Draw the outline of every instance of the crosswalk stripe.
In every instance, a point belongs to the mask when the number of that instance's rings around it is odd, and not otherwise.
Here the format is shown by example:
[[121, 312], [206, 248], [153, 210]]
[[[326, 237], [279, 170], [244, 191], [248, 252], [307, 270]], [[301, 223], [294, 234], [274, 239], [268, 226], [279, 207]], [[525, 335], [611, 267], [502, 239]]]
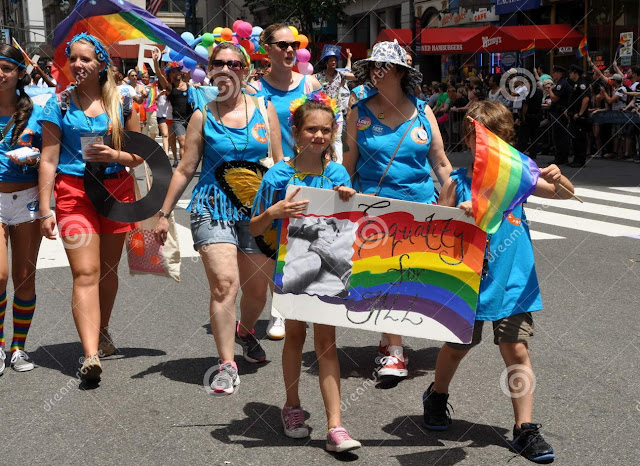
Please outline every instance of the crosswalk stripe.
[[[555, 226], [599, 234], [612, 237], [640, 235], [640, 228], [584, 218], [540, 210], [532, 209], [527, 211], [527, 218], [532, 221]], [[535, 229], [535, 222], [533, 226]]]
[[[640, 221], [640, 209], [629, 209], [618, 207], [614, 207], [601, 204], [597, 204], [590, 202], [581, 203], [575, 199], [567, 200], [536, 198], [532, 197], [528, 200], [527, 204], [538, 206], [542, 208], [551, 207], [580, 212], [601, 215], [615, 219], [624, 219], [636, 221]], [[526, 209], [527, 215], [533, 209]]]
[[542, 232], [533, 230], [531, 228], [530, 232], [532, 241], [533, 240], [540, 240], [559, 239], [565, 239], [565, 237], [555, 235]]
[[626, 195], [601, 191], [593, 189], [587, 188], [576, 188], [575, 192], [578, 196], [583, 197], [593, 198], [602, 200], [622, 203], [636, 205], [636, 206], [640, 204], [640, 197], [636, 196]]
[[640, 187], [612, 187], [611, 189], [620, 191], [638, 194], [640, 194]]

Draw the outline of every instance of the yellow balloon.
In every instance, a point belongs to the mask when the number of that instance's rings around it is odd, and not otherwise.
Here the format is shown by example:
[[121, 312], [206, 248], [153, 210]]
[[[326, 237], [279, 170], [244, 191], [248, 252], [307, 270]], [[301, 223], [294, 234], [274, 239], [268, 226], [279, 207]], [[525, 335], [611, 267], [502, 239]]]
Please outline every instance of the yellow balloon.
[[223, 28], [221, 27], [217, 27], [213, 29], [212, 33], [215, 34], [220, 34], [220, 32], [221, 32]]
[[213, 31], [214, 38], [215, 42], [220, 42], [222, 41], [221, 32], [224, 29], [221, 27], [216, 27]]
[[292, 32], [295, 40], [297, 38], [298, 34], [298, 30], [293, 26], [288, 26], [288, 27]]

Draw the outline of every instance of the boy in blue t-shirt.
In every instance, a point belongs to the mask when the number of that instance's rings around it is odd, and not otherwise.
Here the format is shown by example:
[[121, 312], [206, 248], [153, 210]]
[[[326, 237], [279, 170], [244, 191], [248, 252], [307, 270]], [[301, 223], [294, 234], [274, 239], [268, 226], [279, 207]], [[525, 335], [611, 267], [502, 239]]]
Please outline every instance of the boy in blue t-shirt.
[[[529, 355], [529, 342], [532, 336], [534, 327], [531, 313], [543, 309], [535, 267], [531, 238], [523, 206], [519, 205], [504, 219], [497, 232], [489, 237], [486, 254], [486, 272], [480, 285], [472, 342], [468, 344], [445, 343], [438, 356], [434, 381], [423, 395], [424, 416], [423, 425], [429, 430], [445, 430], [451, 422], [447, 406], [449, 385], [461, 361], [471, 348], [480, 343], [484, 321], [492, 322], [494, 334], [494, 343], [498, 345], [507, 369], [507, 383], [514, 411], [515, 423], [513, 431], [514, 438], [511, 444], [515, 451], [534, 462], [551, 462], [555, 457], [553, 449], [544, 439], [539, 431], [540, 425], [532, 423], [534, 375]], [[467, 114], [507, 142], [515, 138], [513, 118], [508, 109], [501, 104], [488, 101], [480, 101], [472, 106]], [[439, 204], [463, 209], [468, 216], [473, 216], [471, 201], [471, 179], [465, 167], [453, 172], [440, 193]], [[541, 170], [537, 186], [533, 194], [540, 197], [569, 199], [573, 192], [573, 185], [560, 171], [555, 164]], [[475, 131], [469, 119], [465, 117], [463, 127], [466, 142], [475, 156]]]

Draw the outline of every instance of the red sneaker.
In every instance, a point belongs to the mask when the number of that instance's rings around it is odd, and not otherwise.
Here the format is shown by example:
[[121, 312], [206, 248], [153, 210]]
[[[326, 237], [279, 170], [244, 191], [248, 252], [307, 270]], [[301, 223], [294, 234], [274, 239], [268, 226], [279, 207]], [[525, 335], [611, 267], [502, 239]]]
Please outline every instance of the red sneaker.
[[406, 377], [408, 376], [407, 363], [407, 359], [405, 355], [401, 357], [393, 356], [386, 356], [382, 358], [380, 362], [381, 366], [378, 370], [378, 376], [387, 376]]

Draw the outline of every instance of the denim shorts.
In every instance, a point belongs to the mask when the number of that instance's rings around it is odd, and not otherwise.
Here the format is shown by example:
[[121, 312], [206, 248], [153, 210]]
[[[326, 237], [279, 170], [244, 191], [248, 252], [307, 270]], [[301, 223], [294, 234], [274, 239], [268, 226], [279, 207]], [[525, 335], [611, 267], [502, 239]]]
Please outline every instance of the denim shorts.
[[209, 210], [205, 208], [203, 214], [192, 213], [190, 219], [190, 223], [194, 245], [194, 249], [198, 250], [201, 247], [208, 244], [227, 243], [233, 244], [237, 246], [239, 250], [247, 254], [260, 254], [261, 252], [254, 238], [249, 231], [249, 220], [234, 221], [218, 220], [213, 220]]

